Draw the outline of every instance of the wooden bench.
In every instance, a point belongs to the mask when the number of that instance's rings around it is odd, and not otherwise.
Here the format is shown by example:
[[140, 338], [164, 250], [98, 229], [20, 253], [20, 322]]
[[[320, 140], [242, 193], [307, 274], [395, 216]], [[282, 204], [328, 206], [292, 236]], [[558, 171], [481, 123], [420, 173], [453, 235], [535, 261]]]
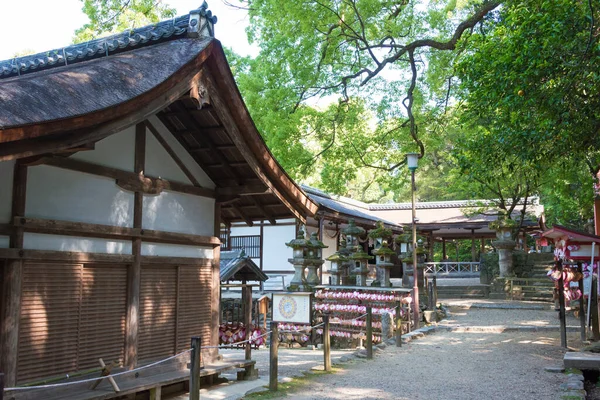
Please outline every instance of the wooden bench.
[[[46, 389], [35, 389], [23, 391], [5, 391], [3, 400], [103, 400], [129, 396], [133, 399], [136, 393], [149, 392], [150, 400], [160, 400], [163, 388], [173, 384], [183, 383], [185, 388], [189, 390], [189, 370], [184, 369], [169, 371], [157, 371], [146, 376], [135, 377], [135, 373], [122, 376], [114, 377], [121, 391], [116, 393], [106, 379], [94, 390], [89, 389], [90, 383], [76, 384]], [[249, 380], [258, 378], [258, 374], [253, 360], [225, 360], [223, 361], [216, 361], [203, 367], [200, 372], [200, 376], [208, 378], [209, 384], [213, 377], [224, 371], [236, 369], [241, 369], [237, 375], [238, 380]]]

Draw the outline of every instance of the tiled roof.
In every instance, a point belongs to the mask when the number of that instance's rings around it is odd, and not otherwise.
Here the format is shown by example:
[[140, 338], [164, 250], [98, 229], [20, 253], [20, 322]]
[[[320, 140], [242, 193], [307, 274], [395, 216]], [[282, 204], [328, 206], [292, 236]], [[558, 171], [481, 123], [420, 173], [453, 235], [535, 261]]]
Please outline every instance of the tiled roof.
[[[189, 14], [143, 27], [102, 38], [36, 54], [0, 61], [0, 79], [17, 76], [50, 68], [64, 66], [79, 62], [101, 57], [159, 42], [183, 36], [187, 33], [189, 27], [199, 23], [195, 19], [191, 18], [192, 14], [199, 14], [212, 36], [212, 24], [217, 23], [217, 17], [213, 16], [205, 1], [198, 10], [192, 10]], [[202, 31], [204, 27], [199, 27], [198, 31]]]
[[240, 280], [238, 274], [243, 276], [247, 280], [266, 281], [268, 277], [253, 261], [250, 257], [245, 254], [244, 250], [234, 250], [230, 251], [222, 251], [220, 254], [220, 281], [236, 280]]

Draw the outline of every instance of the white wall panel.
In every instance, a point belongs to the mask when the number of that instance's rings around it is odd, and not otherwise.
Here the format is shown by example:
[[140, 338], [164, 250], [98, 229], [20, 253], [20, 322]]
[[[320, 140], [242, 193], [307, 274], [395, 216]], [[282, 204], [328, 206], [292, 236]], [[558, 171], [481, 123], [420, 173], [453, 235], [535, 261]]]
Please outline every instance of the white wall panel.
[[182, 245], [164, 244], [142, 243], [141, 252], [142, 256], [167, 256], [178, 257], [201, 258], [213, 259], [213, 248], [205, 248], [193, 246]]
[[146, 229], [211, 236], [213, 236], [214, 230], [214, 199], [179, 193], [164, 191], [159, 195], [153, 196], [149, 195], [145, 195], [143, 201], [143, 214], [142, 227]]
[[0, 223], [6, 223], [10, 222], [11, 218], [12, 196], [12, 189], [14, 161], [2, 161], [0, 164]]
[[9, 248], [10, 246], [10, 238], [7, 236], [0, 236], [0, 248]]
[[93, 151], [81, 151], [74, 154], [70, 157], [79, 160], [132, 172], [134, 171], [135, 125], [97, 142]]
[[97, 253], [120, 254], [131, 254], [132, 248], [131, 241], [123, 240], [111, 240], [96, 238], [54, 235], [31, 233], [26, 232], [24, 235], [24, 243], [23, 247], [26, 249], [47, 250], [75, 252]]
[[[203, 187], [211, 188], [215, 188], [215, 185], [204, 171], [187, 151], [162, 123], [159, 119], [152, 115], [149, 120], [173, 150], [188, 169]], [[148, 136], [152, 136], [151, 132]], [[148, 162], [148, 155], [147, 160]]]
[[293, 267], [287, 260], [292, 257], [292, 249], [284, 245], [295, 238], [295, 226], [275, 226], [265, 226], [264, 229], [263, 254], [263, 270], [288, 270], [293, 271]]
[[160, 177], [169, 180], [186, 184], [192, 184], [190, 181], [164, 148], [152, 134], [148, 131], [146, 142], [146, 150], [145, 173], [147, 176]]
[[52, 219], [131, 227], [133, 222], [133, 193], [123, 191], [116, 185], [114, 180], [107, 178], [49, 166], [41, 165], [29, 168], [27, 184], [26, 211], [26, 217]]
[[246, 226], [233, 226], [232, 224], [231, 229], [231, 236], [244, 236], [259, 235], [260, 233], [260, 227], [258, 226], [254, 226], [250, 227]]
[[[331, 230], [325, 229], [323, 236], [323, 242], [328, 248], [323, 249], [323, 258], [324, 260], [333, 255], [336, 251], [336, 244], [339, 236], [335, 236], [334, 238], [329, 237], [335, 235], [335, 230]], [[329, 262], [325, 261], [326, 269], [330, 268], [329, 267]]]

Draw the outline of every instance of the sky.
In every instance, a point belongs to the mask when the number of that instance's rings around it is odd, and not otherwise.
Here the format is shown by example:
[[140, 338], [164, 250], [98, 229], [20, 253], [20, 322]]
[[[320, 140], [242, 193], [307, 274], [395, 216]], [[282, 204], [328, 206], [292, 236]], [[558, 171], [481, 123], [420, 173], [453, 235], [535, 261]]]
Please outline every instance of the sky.
[[[17, 52], [30, 49], [37, 53], [67, 46], [71, 43], [75, 30], [88, 22], [88, 18], [82, 11], [83, 3], [79, 0], [0, 0], [0, 60], [12, 58]], [[208, 0], [208, 8], [219, 18], [215, 28], [215, 37], [221, 41], [225, 47], [231, 47], [237, 53], [243, 55], [255, 55], [259, 52], [256, 47], [248, 44], [245, 28], [248, 24], [248, 16], [244, 10], [234, 9], [226, 5], [220, 0]], [[191, 10], [196, 9], [202, 4], [202, 0], [163, 0], [169, 5], [177, 9], [177, 15], [187, 14]]]

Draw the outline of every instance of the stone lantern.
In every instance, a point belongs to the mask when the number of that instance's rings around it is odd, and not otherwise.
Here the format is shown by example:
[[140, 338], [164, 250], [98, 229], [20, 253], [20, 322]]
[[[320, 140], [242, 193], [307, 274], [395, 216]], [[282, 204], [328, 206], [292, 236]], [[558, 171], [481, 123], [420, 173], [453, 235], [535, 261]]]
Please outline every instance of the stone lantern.
[[349, 258], [354, 263], [354, 267], [353, 274], [356, 275], [356, 286], [367, 286], [368, 264], [368, 260], [373, 258], [367, 254], [369, 253], [362, 251], [358, 251], [351, 254]]
[[353, 250], [353, 251], [357, 251], [359, 246], [358, 240], [359, 236], [363, 235], [365, 233], [365, 229], [362, 228], [355, 225], [355, 219], [349, 219], [348, 223], [348, 227], [341, 231], [346, 237], [346, 247]]
[[517, 243], [512, 238], [512, 232], [517, 226], [517, 222], [511, 219], [506, 218], [505, 214], [500, 214], [497, 220], [490, 223], [489, 225], [490, 229], [495, 230], [497, 239], [491, 243], [498, 250], [499, 260], [499, 277], [502, 278], [509, 276], [513, 273], [513, 262], [512, 253]]
[[390, 270], [394, 265], [390, 258], [396, 253], [388, 247], [388, 243], [385, 239], [379, 248], [374, 250], [372, 253], [376, 255], [377, 277], [377, 281], [373, 282], [372, 286], [392, 287], [390, 279]]
[[296, 238], [285, 245], [293, 249], [293, 258], [287, 260], [293, 265], [295, 272], [289, 287], [288, 290], [293, 291], [302, 291], [306, 290], [306, 280], [304, 276], [304, 271], [309, 260], [309, 253], [310, 245], [309, 241], [305, 239], [303, 229], [300, 229], [297, 234]]
[[346, 240], [342, 239], [340, 242], [339, 250], [337, 252], [340, 256], [338, 263], [339, 277], [339, 285], [348, 285], [350, 284], [349, 280], [350, 272], [352, 265], [351, 261], [349, 257], [352, 253], [352, 249], [348, 248]]
[[[373, 240], [374, 244], [374, 249], [373, 254], [378, 254], [374, 252], [382, 248], [384, 242], [386, 242], [387, 250], [384, 250], [384, 252], [391, 252], [387, 262], [391, 264], [387, 272], [387, 281], [389, 284], [389, 277], [390, 273], [389, 269], [395, 265], [391, 261], [391, 255], [396, 254], [387, 245], [392, 236], [392, 232], [391, 229], [386, 229], [382, 221], [376, 221], [376, 228], [368, 232], [368, 237]], [[376, 270], [377, 274], [376, 279], [370, 286], [389, 286], [391, 285], [384, 284], [385, 270], [379, 266], [380, 261], [379, 258], [381, 257], [376, 257], [376, 263], [377, 265]]]
[[331, 256], [326, 259], [331, 262], [331, 266], [329, 272], [331, 279], [331, 285], [342, 285], [342, 274], [344, 270], [344, 264], [347, 269], [347, 263], [349, 260], [349, 258], [338, 251]]
[[309, 254], [308, 261], [306, 264], [308, 269], [308, 273], [306, 279], [306, 284], [310, 286], [315, 286], [321, 284], [321, 281], [317, 272], [324, 262], [322, 258], [322, 249], [328, 247], [322, 242], [317, 238], [317, 234], [313, 232], [310, 237], [308, 241], [309, 246], [308, 250]]

